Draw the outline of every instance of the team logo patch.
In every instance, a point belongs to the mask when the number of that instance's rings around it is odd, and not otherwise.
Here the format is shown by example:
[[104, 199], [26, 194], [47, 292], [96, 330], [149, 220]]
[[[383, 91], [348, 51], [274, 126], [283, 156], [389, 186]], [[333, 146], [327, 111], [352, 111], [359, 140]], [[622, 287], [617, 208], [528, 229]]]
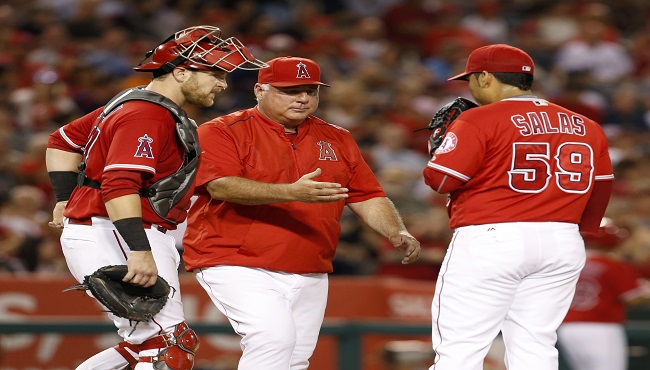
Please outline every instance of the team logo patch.
[[300, 62], [296, 65], [297, 67], [297, 73], [296, 78], [300, 79], [301, 78], [309, 79], [311, 78], [306, 68], [306, 64]]
[[442, 154], [450, 152], [456, 148], [458, 142], [458, 138], [457, 137], [453, 132], [448, 132], [444, 138], [440, 146], [435, 152], [435, 154]]
[[134, 155], [134, 157], [150, 158], [153, 159], [154, 157], [152, 149], [151, 144], [153, 141], [146, 133], [145, 135], [137, 139], [140, 143]]
[[320, 148], [320, 151], [319, 160], [325, 160], [338, 161], [337, 156], [334, 150], [329, 142], [320, 141], [316, 144], [318, 144]]

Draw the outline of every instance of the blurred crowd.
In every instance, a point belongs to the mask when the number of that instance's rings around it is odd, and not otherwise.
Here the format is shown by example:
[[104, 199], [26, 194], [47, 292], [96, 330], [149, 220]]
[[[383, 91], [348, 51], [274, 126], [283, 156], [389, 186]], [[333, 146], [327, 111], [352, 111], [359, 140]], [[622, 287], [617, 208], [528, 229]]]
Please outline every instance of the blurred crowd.
[[[0, 274], [68, 274], [58, 243], [59, 232], [47, 226], [54, 200], [43, 160], [49, 134], [69, 121], [101, 106], [123, 88], [147, 84], [150, 76], [133, 72], [132, 67], [141, 62], [146, 52], [176, 31], [188, 26], [206, 24], [220, 27], [225, 37], [235, 36], [251, 48], [254, 55], [264, 61], [282, 55], [306, 56], [320, 63], [324, 81], [333, 86], [321, 90], [321, 104], [316, 116], [351, 130], [386, 191], [405, 218], [409, 230], [423, 243], [423, 253], [417, 265], [401, 266], [401, 256], [382, 238], [362, 226], [351, 213], [343, 216], [340, 243], [335, 260], [335, 275], [388, 275], [434, 280], [450, 235], [444, 197], [434, 193], [423, 184], [421, 174], [428, 160], [426, 149], [429, 131], [412, 132], [426, 126], [437, 109], [458, 96], [470, 97], [466, 84], [447, 82], [447, 78], [463, 70], [467, 56], [476, 47], [493, 43], [506, 43], [525, 49], [536, 61], [534, 93], [600, 122], [609, 136], [616, 177], [614, 194], [606, 215], [631, 234], [619, 252], [645, 276], [650, 277], [650, 81], [650, 3], [644, 0], [590, 1], [572, 0], [139, 0], [6, 0], [0, 2], [0, 154], [4, 159], [0, 163]], [[228, 77], [229, 87], [211, 108], [188, 108], [188, 112], [198, 123], [255, 104], [252, 90], [257, 73], [237, 70]]]

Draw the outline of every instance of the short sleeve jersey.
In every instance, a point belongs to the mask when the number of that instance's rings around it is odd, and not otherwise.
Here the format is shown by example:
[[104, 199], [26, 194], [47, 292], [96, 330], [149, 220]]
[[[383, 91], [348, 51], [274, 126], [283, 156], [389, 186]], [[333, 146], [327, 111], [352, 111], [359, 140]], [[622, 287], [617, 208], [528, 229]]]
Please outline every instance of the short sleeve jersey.
[[609, 257], [596, 254], [589, 254], [578, 281], [575, 294], [570, 308], [564, 322], [596, 322], [623, 323], [626, 316], [626, 308], [625, 301], [634, 297], [642, 291], [633, 268], [627, 264]]
[[[86, 154], [87, 166], [85, 172], [87, 177], [102, 184], [101, 190], [86, 186], [75, 188], [63, 214], [67, 217], [80, 219], [95, 216], [108, 217], [104, 202], [127, 193], [132, 193], [134, 189], [125, 190], [119, 188], [119, 171], [137, 172], [141, 174], [143, 188], [177, 171], [183, 165], [184, 151], [177, 139], [174, 117], [165, 107], [145, 101], [133, 100], [124, 103], [112, 110], [97, 127], [98, 118], [102, 111], [102, 107], [62, 127], [50, 136], [48, 147], [73, 152], [83, 153], [83, 149], [87, 147]], [[166, 222], [153, 211], [146, 198], [142, 198], [143, 222], [154, 223], [173, 229], [177, 228], [174, 224]], [[109, 173], [116, 181], [112, 181], [115, 187], [107, 186], [104, 180]], [[176, 222], [185, 221], [186, 214], [177, 214]]]
[[601, 127], [594, 121], [542, 99], [531, 97], [516, 97], [465, 111], [451, 125], [442, 143], [424, 171], [425, 182], [436, 171], [463, 181], [464, 185], [450, 193], [448, 208], [451, 228], [471, 225], [508, 222], [557, 222], [578, 223], [592, 191], [594, 181], [612, 181], [614, 177], [606, 138]]
[[[385, 195], [375, 176], [363, 158], [355, 141], [347, 130], [310, 116], [298, 128], [297, 136], [292, 141], [286, 136], [283, 126], [266, 119], [255, 107], [209, 121], [197, 129], [203, 152], [196, 179], [196, 200], [189, 212], [187, 229], [183, 240], [185, 265], [188, 271], [204, 267], [229, 264], [296, 273], [323, 273], [332, 271], [332, 261], [340, 232], [339, 222], [346, 202], [358, 202]], [[212, 180], [229, 176], [241, 177], [267, 183], [293, 183], [301, 177], [321, 167], [322, 174], [313, 180], [338, 183], [349, 189], [349, 197], [344, 201], [325, 203], [286, 202], [266, 205], [244, 205], [212, 199], [204, 186]]]

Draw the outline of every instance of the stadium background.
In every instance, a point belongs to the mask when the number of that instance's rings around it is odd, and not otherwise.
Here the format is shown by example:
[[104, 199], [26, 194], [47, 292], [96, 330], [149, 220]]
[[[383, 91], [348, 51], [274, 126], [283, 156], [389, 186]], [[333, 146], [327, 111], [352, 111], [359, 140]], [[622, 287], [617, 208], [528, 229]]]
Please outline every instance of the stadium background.
[[[334, 335], [324, 335], [314, 357], [313, 369], [337, 369], [340, 363], [341, 322], [379, 323], [381, 327], [358, 326], [348, 330], [365, 332], [359, 354], [362, 369], [421, 369], [428, 355], [426, 330], [428, 305], [444, 248], [450, 236], [443, 197], [432, 194], [421, 182], [421, 172], [426, 163], [426, 132], [411, 132], [426, 125], [436, 109], [457, 96], [471, 97], [464, 84], [449, 83], [445, 80], [463, 69], [469, 51], [487, 43], [508, 43], [527, 50], [536, 61], [535, 93], [601, 122], [609, 138], [617, 180], [607, 215], [631, 233], [618, 251], [642, 276], [650, 278], [650, 62], [650, 3], [643, 0], [596, 1], [502, 0], [241, 0], [221, 1], [199, 0], [4, 0], [0, 2], [0, 238], [0, 327], [10, 328], [0, 332], [0, 369], [70, 369], [83, 351], [97, 351], [115, 339], [110, 328], [101, 334], [18, 333], [21, 328], [9, 324], [49, 322], [82, 323], [84, 319], [104, 320], [97, 308], [75, 293], [59, 293], [71, 280], [58, 245], [58, 232], [46, 227], [54, 201], [44, 164], [44, 152], [48, 135], [65, 123], [100, 106], [122, 88], [148, 83], [147, 76], [133, 73], [131, 68], [140, 62], [146, 51], [180, 28], [207, 23], [222, 28], [224, 36], [237, 36], [263, 61], [282, 55], [306, 56], [320, 62], [324, 79], [333, 87], [321, 90], [321, 106], [315, 115], [351, 130], [386, 190], [404, 216], [409, 228], [424, 244], [420, 263], [404, 268], [390, 246], [345, 213], [325, 328]], [[255, 104], [252, 89], [257, 74], [238, 70], [229, 76], [229, 88], [210, 109], [191, 108], [188, 113], [199, 122]], [[650, 331], [644, 330], [650, 307], [630, 311], [631, 369], [649, 368]], [[226, 335], [216, 335], [210, 343], [198, 352], [203, 370], [230, 369], [238, 349]], [[191, 275], [183, 272], [189, 318], [199, 323], [219, 323], [218, 313], [211, 311]], [[405, 334], [378, 334], [392, 331], [393, 325], [404, 328]]]

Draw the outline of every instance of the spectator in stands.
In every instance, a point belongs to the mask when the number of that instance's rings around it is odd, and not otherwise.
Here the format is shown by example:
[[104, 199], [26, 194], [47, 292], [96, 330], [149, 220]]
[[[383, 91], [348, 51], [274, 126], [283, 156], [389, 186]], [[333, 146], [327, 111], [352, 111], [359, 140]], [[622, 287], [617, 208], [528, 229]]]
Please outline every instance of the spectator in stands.
[[469, 30], [480, 37], [487, 44], [508, 43], [510, 38], [509, 26], [507, 20], [503, 15], [503, 7], [498, 0], [479, 0], [475, 2], [475, 12], [466, 13], [462, 14], [461, 24], [462, 28]]
[[630, 54], [622, 44], [610, 39], [612, 38], [611, 29], [604, 19], [597, 17], [584, 17], [580, 23], [580, 31], [578, 38], [571, 40], [559, 47], [556, 58], [555, 67], [560, 73], [583, 72], [588, 73], [590, 81], [594, 86], [606, 89], [609, 85], [630, 75], [634, 67]]
[[423, 37], [429, 27], [436, 22], [439, 10], [429, 4], [424, 0], [402, 0], [388, 8], [383, 17], [386, 24], [388, 33], [387, 36], [390, 41], [400, 46], [406, 52], [423, 52]]
[[616, 87], [611, 96], [609, 103], [605, 108], [604, 117], [601, 122], [605, 125], [609, 125], [614, 126], [621, 130], [632, 132], [646, 132], [650, 130], [650, 108], [644, 104], [643, 95], [637, 84], [629, 83], [623, 83]]
[[602, 124], [606, 102], [606, 98], [604, 94], [596, 90], [590, 86], [591, 81], [591, 77], [589, 73], [585, 71], [579, 72], [572, 72], [566, 75], [561, 81], [563, 88], [561, 93], [554, 100], [556, 103], [585, 116], [597, 122]]
[[377, 266], [379, 254], [377, 248], [379, 241], [376, 233], [364, 225], [355, 214], [346, 208], [343, 213], [340, 220], [341, 232], [333, 261], [332, 260], [333, 270], [332, 275], [367, 276], [375, 273]]
[[461, 6], [453, 2], [449, 2], [444, 4], [438, 12], [437, 21], [430, 24], [425, 31], [421, 41], [422, 50], [424, 55], [430, 56], [438, 54], [443, 47], [448, 43], [454, 43], [460, 46], [464, 51], [467, 54], [476, 48], [485, 45], [485, 41], [475, 29], [469, 27], [465, 27], [462, 23], [463, 15]]
[[37, 187], [29, 185], [20, 185], [12, 189], [9, 200], [0, 207], [0, 228], [1, 232], [0, 263], [7, 269], [16, 273], [34, 272], [41, 266], [43, 255], [40, 255], [42, 244], [47, 237], [47, 220], [49, 216], [43, 209], [47, 203], [45, 193]]
[[421, 180], [421, 168], [426, 165], [429, 159], [425, 154], [410, 148], [411, 143], [410, 141], [411, 135], [407, 128], [401, 125], [391, 122], [387, 122], [376, 131], [376, 143], [370, 151], [372, 165], [375, 169], [380, 171], [386, 168], [395, 167], [401, 168], [404, 172], [404, 177], [411, 180], [411, 185], [415, 185], [412, 182]]
[[386, 27], [383, 19], [376, 17], [366, 17], [358, 20], [355, 25], [351, 37], [344, 41], [345, 45], [354, 55], [354, 57], [362, 61], [371, 61], [376, 60], [385, 53], [389, 46], [389, 42], [386, 38]]
[[78, 108], [75, 103], [67, 94], [67, 83], [61, 79], [59, 74], [56, 70], [45, 67], [37, 70], [33, 75], [32, 85], [15, 90], [10, 97], [11, 104], [15, 107], [17, 115], [17, 122], [21, 130], [28, 134], [34, 131], [47, 131], [59, 126], [79, 114]]

